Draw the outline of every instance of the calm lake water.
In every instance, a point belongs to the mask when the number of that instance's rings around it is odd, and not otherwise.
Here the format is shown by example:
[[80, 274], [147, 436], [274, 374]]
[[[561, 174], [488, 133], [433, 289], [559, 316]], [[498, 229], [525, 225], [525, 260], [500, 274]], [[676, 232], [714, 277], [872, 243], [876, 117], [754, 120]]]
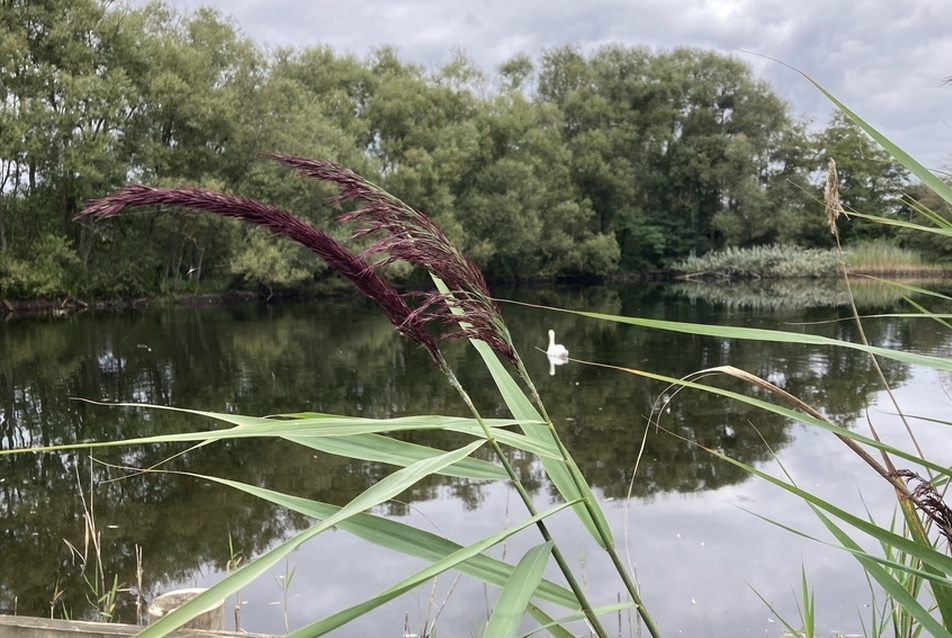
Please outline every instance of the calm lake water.
[[[889, 443], [909, 447], [867, 356], [850, 350], [720, 340], [625, 326], [515, 305], [502, 305], [508, 325], [561, 435], [600, 499], [615, 533], [634, 566], [649, 610], [666, 635], [779, 636], [783, 627], [756, 593], [794, 622], [802, 567], [816, 592], [819, 631], [857, 632], [870, 615], [870, 592], [857, 562], [845, 553], [785, 532], [760, 516], [830, 540], [806, 506], [684, 441], [695, 441], [777, 474], [781, 463], [798, 483], [861, 514], [865, 506], [885, 521], [892, 512], [892, 491], [832, 436], [706, 393], [686, 390], [673, 397], [661, 414], [662, 431], [648, 431], [641, 466], [632, 476], [650, 412], [665, 385], [615, 371], [570, 363], [551, 370], [543, 353], [550, 327], [575, 357], [677, 376], [727, 363], [765, 377], [819, 408], [837, 422], [866, 431], [867, 417]], [[308, 411], [378, 417], [424, 414], [469, 415], [422, 350], [398, 335], [375, 308], [355, 296], [322, 302], [236, 305], [8, 321], [0, 325], [0, 449], [92, 440], [106, 440], [221, 427], [199, 418], [152, 410], [91, 405], [70, 398], [138, 402], [253, 415]], [[120, 467], [150, 467], [185, 448], [156, 444], [78, 454], [24, 454], [0, 457], [0, 612], [44, 616], [54, 616], [89, 617], [88, 590], [67, 543], [83, 545], [83, 500], [91, 497], [102, 538], [104, 570], [126, 584], [135, 584], [135, 545], [143, 547], [144, 588], [149, 595], [183, 586], [208, 586], [221, 578], [233, 550], [248, 559], [308, 525], [306, 518], [208, 482], [175, 474], [127, 475]], [[240, 626], [243, 630], [275, 633], [301, 626], [379, 592], [422, 566], [418, 561], [381, 550], [336, 529], [313, 539], [276, 570], [241, 592]], [[835, 293], [811, 291], [803, 304], [792, 291], [775, 290], [749, 300], [739, 289], [715, 297], [692, 289], [639, 284], [607, 287], [498, 290], [495, 295], [542, 304], [668, 320], [787, 329], [858, 341], [855, 327]], [[395, 468], [328, 456], [278, 440], [220, 442], [173, 459], [164, 468], [226, 477], [336, 504], [345, 503]], [[518, 497], [504, 484], [435, 477], [375, 511], [467, 543], [524, 517]], [[470, 580], [444, 577], [436, 584], [405, 595], [334, 635], [401, 637], [406, 629], [419, 635], [435, 618], [439, 636], [479, 635], [496, 593]], [[614, 603], [621, 589], [609, 563], [566, 512], [550, 524], [596, 604]], [[949, 378], [935, 372], [883, 360], [883, 369], [905, 410], [918, 415], [947, 418]], [[952, 347], [949, 333], [935, 321], [879, 318], [866, 322], [867, 336], [875, 345], [946, 356]], [[447, 358], [485, 416], [505, 416], [504, 407], [473, 348], [461, 343], [446, 345]], [[539, 507], [556, 502], [553, 490], [530, 459], [516, 460]], [[920, 442], [940, 462], [952, 462], [942, 428], [917, 425]], [[514, 561], [539, 538], [529, 529], [490, 553]], [[438, 447], [458, 446], [463, 439], [414, 433], [401, 438]], [[860, 311], [873, 315], [902, 307], [885, 299], [869, 300]], [[120, 616], [134, 622], [133, 596], [123, 595]], [[279, 581], [285, 570], [294, 573], [284, 605]]]

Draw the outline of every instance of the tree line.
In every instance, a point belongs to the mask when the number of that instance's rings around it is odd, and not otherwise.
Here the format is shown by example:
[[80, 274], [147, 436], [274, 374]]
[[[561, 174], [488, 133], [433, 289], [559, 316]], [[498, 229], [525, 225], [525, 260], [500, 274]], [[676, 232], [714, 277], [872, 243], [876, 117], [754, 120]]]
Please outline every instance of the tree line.
[[[350, 234], [333, 220], [340, 211], [325, 200], [330, 193], [261, 158], [265, 150], [332, 159], [364, 175], [431, 216], [492, 279], [637, 273], [661, 268], [687, 256], [725, 247], [779, 243], [815, 247], [831, 243], [820, 201], [821, 171], [830, 155], [838, 161], [844, 206], [883, 215], [905, 214], [897, 195], [908, 179], [864, 134], [840, 115], [816, 131], [739, 59], [697, 49], [658, 50], [609, 44], [587, 55], [572, 45], [546, 50], [536, 59], [519, 54], [488, 74], [458, 51], [445, 66], [433, 70], [401, 58], [392, 47], [382, 46], [363, 59], [321, 46], [267, 50], [255, 45], [232, 21], [210, 8], [182, 14], [160, 1], [136, 10], [101, 0], [0, 0], [0, 297], [137, 296], [177, 290], [302, 289], [327, 285], [332, 275], [308, 253], [260, 232], [206, 216], [159, 209], [97, 224], [72, 220], [85, 203], [131, 181], [164, 186], [190, 185], [220, 190], [283, 207], [343, 239]], [[855, 221], [841, 229], [847, 242], [883, 236], [884, 229]], [[394, 278], [412, 276], [397, 263], [388, 272]]]

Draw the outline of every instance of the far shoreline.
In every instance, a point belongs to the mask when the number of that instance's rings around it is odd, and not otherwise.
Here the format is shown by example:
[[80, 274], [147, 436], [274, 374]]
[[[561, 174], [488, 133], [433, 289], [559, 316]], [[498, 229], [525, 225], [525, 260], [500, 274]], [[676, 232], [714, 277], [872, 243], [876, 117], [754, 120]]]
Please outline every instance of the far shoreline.
[[[232, 290], [224, 292], [202, 292], [87, 300], [73, 297], [22, 299], [0, 297], [0, 320], [31, 318], [67, 317], [91, 312], [119, 312], [167, 307], [189, 308], [257, 302], [276, 303], [293, 300], [309, 300], [332, 299], [348, 293], [347, 289], [332, 287], [324, 290], [290, 290], [270, 294], [248, 290]], [[719, 272], [680, 273], [673, 271], [655, 271], [648, 273], [629, 273], [606, 278], [580, 277], [564, 277], [493, 283], [500, 284], [537, 286], [538, 285], [597, 286], [610, 283], [627, 284], [641, 282], [655, 284], [705, 285], [726, 288], [746, 284], [763, 284], [782, 282], [806, 282], [829, 283], [840, 280], [841, 276], [812, 277], [808, 276], [757, 276], [730, 274]], [[907, 269], [862, 267], [847, 269], [850, 277], [873, 280], [882, 279], [908, 285], [952, 281], [952, 267]]]

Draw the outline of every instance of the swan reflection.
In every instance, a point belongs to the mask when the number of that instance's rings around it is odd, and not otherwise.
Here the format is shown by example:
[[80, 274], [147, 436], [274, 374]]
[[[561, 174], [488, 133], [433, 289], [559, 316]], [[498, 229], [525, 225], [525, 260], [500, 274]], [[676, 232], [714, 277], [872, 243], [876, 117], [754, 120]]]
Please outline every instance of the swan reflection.
[[550, 329], [548, 332], [549, 341], [546, 353], [550, 365], [549, 370], [550, 376], [554, 376], [556, 366], [563, 365], [568, 362], [569, 351], [564, 345], [555, 343], [555, 331]]
[[554, 356], [547, 353], [547, 358], [549, 362], [549, 372], [550, 376], [554, 376], [556, 366], [560, 366], [569, 362], [567, 356]]

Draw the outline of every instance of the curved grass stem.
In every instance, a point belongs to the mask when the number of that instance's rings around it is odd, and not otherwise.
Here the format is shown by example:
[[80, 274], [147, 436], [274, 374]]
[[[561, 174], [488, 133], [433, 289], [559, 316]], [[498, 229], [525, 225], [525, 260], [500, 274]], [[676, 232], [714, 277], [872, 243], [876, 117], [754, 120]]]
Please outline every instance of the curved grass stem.
[[[538, 513], [532, 500], [498, 442], [482, 418], [471, 399], [447, 364], [443, 369], [451, 384], [457, 391], [483, 430], [490, 445], [508, 475], [513, 486], [525, 505], [530, 515], [534, 516]], [[536, 524], [545, 542], [553, 541], [552, 554], [569, 587], [573, 591], [590, 626], [597, 635], [603, 638], [607, 638], [608, 634], [595, 612], [584, 591], [564, 557], [557, 543], [554, 542], [543, 520], [539, 520]]]
[[[596, 512], [597, 505], [587, 498], [583, 500], [584, 506], [592, 519], [601, 538], [601, 543], [622, 580], [631, 599], [637, 606], [638, 614], [652, 638], [660, 638], [660, 632], [644, 605], [638, 589], [627, 568], [622, 561], [616, 549], [609, 530], [603, 528], [602, 519]], [[560, 453], [579, 492], [584, 495], [588, 488], [583, 475], [559, 436], [555, 427], [528, 372], [520, 360], [517, 369], [520, 376], [526, 384], [534, 401], [547, 425]]]
[[[596, 505], [586, 498], [583, 502], [602, 538], [604, 548], [622, 580], [631, 599], [637, 606], [638, 614], [652, 638], [660, 638], [661, 634], [644, 605], [637, 586], [618, 553], [609, 531], [602, 528], [602, 520], [595, 512]], [[584, 480], [583, 475], [559, 437], [550, 419], [546, 416], [546, 420], [558, 447], [570, 469], [570, 473], [581, 491], [580, 482]]]

